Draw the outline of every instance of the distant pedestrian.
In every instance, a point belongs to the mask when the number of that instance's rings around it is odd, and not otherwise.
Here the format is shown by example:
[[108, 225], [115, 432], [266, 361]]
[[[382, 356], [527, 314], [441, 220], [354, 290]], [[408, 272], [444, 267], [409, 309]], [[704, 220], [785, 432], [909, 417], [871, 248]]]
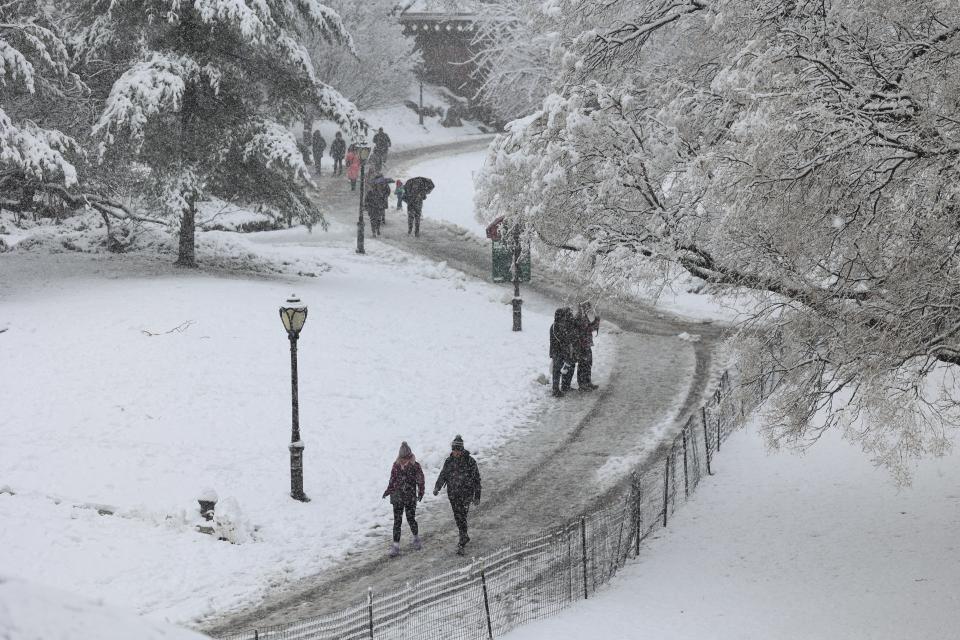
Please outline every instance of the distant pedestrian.
[[408, 234], [414, 233], [417, 238], [420, 234], [420, 223], [422, 215], [422, 205], [423, 201], [434, 188], [434, 184], [432, 180], [424, 177], [415, 177], [406, 181], [404, 185], [404, 199], [407, 203], [408, 223]]
[[416, 520], [416, 512], [417, 502], [422, 501], [425, 491], [425, 478], [421, 467], [408, 444], [404, 440], [400, 447], [398, 456], [392, 466], [388, 486], [382, 498], [390, 497], [390, 501], [393, 507], [394, 522], [393, 529], [393, 543], [390, 550], [390, 557], [397, 557], [400, 553], [400, 544], [403, 515], [406, 514], [407, 522], [413, 536], [413, 547], [416, 551], [421, 549], [421, 543], [418, 533], [418, 524]]
[[402, 210], [402, 206], [404, 197], [404, 189], [403, 182], [398, 179], [395, 184], [394, 191], [397, 200], [396, 205], [396, 210]]
[[463, 438], [458, 434], [451, 443], [451, 453], [445, 461], [433, 492], [435, 496], [446, 486], [448, 498], [459, 533], [457, 553], [462, 555], [466, 544], [471, 540], [468, 534], [468, 515], [471, 502], [479, 505], [481, 494], [481, 479], [476, 461], [472, 458], [469, 451], [465, 450]]
[[579, 304], [577, 314], [574, 319], [575, 335], [575, 354], [577, 365], [577, 382], [579, 391], [593, 391], [599, 387], [592, 382], [592, 349], [594, 332], [598, 332], [600, 320], [594, 313], [590, 302], [586, 301]]
[[351, 144], [346, 156], [346, 176], [350, 182], [351, 186], [351, 191], [355, 191], [360, 172], [361, 162], [355, 146]]
[[346, 150], [346, 144], [342, 137], [341, 133], [339, 131], [335, 134], [335, 138], [331, 144], [330, 149], [330, 153], [333, 160], [333, 175], [341, 175], [343, 172], [343, 162]]
[[377, 237], [381, 235], [381, 226], [384, 222], [385, 218], [385, 212], [389, 204], [390, 189], [389, 184], [391, 180], [378, 174], [370, 181], [369, 188], [365, 196], [364, 202], [370, 221], [373, 236]]
[[576, 334], [571, 310], [567, 308], [558, 308], [555, 312], [555, 319], [550, 328], [550, 346], [549, 353], [552, 365], [552, 396], [557, 397], [563, 397], [564, 393], [569, 390], [574, 371]]
[[326, 147], [326, 142], [319, 130], [314, 130], [311, 138], [313, 157], [318, 177], [321, 172], [321, 160]]
[[381, 156], [385, 165], [388, 151], [392, 143], [390, 137], [384, 132], [381, 126], [373, 138], [374, 148], [374, 152]]

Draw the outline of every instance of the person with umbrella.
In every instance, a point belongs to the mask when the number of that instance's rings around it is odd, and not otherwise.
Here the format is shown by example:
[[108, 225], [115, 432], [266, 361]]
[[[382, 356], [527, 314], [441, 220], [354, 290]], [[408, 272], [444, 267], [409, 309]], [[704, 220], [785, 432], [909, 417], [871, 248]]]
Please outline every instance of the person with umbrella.
[[423, 201], [435, 186], [431, 179], [423, 177], [415, 177], [406, 181], [404, 185], [404, 199], [407, 203], [408, 223], [408, 235], [414, 233], [415, 237], [419, 237], [420, 233], [420, 223], [422, 215], [422, 205]]

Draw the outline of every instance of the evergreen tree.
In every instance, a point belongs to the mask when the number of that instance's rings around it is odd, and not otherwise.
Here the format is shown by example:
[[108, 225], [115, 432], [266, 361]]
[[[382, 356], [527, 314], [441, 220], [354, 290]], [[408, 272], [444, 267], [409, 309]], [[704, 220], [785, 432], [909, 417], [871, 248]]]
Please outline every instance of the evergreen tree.
[[311, 181], [295, 139], [286, 127], [312, 109], [346, 129], [359, 132], [367, 127], [352, 104], [317, 78], [310, 56], [301, 42], [306, 33], [354, 48], [338, 14], [316, 0], [79, 0], [78, 7], [83, 28], [78, 54], [86, 59], [129, 51], [122, 63], [123, 72], [114, 83], [93, 132], [101, 138], [100, 156], [132, 150], [149, 169], [165, 209], [180, 219], [178, 265], [196, 267], [194, 234], [197, 202], [215, 196], [269, 209], [310, 223], [324, 221], [305, 193]]

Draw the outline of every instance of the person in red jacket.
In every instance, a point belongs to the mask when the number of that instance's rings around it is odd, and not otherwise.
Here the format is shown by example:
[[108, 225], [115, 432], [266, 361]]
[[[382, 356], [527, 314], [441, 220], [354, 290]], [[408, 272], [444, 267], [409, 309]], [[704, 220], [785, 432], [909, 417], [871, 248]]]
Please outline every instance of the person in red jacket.
[[356, 191], [356, 184], [360, 174], [361, 165], [361, 161], [356, 149], [355, 145], [350, 145], [349, 149], [346, 156], [346, 175], [351, 185], [351, 191]]
[[390, 497], [394, 515], [393, 542], [390, 552], [391, 558], [400, 555], [400, 541], [403, 516], [405, 511], [408, 524], [413, 535], [413, 547], [416, 551], [421, 549], [421, 543], [418, 533], [418, 524], [416, 520], [416, 504], [423, 498], [425, 490], [425, 478], [421, 467], [408, 444], [404, 440], [400, 447], [398, 456], [392, 466], [388, 487], [382, 497]]

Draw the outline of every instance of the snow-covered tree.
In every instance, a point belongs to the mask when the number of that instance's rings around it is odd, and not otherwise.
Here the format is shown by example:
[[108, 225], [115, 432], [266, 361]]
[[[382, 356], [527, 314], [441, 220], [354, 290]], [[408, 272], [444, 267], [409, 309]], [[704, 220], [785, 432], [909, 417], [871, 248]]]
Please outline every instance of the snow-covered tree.
[[101, 156], [130, 150], [148, 167], [165, 208], [180, 219], [178, 265], [195, 266], [194, 238], [196, 202], [214, 196], [268, 208], [309, 222], [323, 219], [305, 193], [310, 181], [303, 159], [287, 126], [311, 109], [339, 122], [348, 131], [365, 128], [353, 105], [334, 89], [318, 79], [303, 40], [306, 34], [324, 38], [350, 49], [354, 46], [337, 13], [317, 0], [77, 0], [83, 26], [78, 54], [83, 59], [127, 54], [93, 131], [101, 139]]
[[541, 250], [589, 255], [583, 262], [603, 284], [631, 285], [629, 277], [657, 264], [665, 274], [678, 267], [714, 285], [753, 292], [752, 313], [738, 339], [747, 380], [773, 373], [782, 381], [769, 406], [775, 419], [771, 439], [810, 442], [829, 426], [840, 425], [881, 463], [901, 471], [910, 457], [943, 451], [946, 428], [960, 421], [954, 376], [960, 363], [960, 215], [957, 173], [960, 133], [960, 7], [948, 0], [765, 1], [741, 0], [557, 0], [558, 23], [576, 26], [558, 37], [569, 45], [552, 92], [535, 115], [513, 125], [492, 151], [479, 196], [482, 210], [524, 218], [539, 236]]
[[38, 114], [43, 106], [64, 97], [65, 87], [76, 82], [68, 70], [68, 53], [55, 23], [43, 3], [32, 0], [0, 0], [0, 193], [10, 193], [14, 185], [21, 187], [30, 182], [55, 182], [69, 187], [77, 182], [76, 170], [70, 156], [76, 149], [75, 140], [56, 129], [42, 127]]
[[572, 32], [571, 25], [560, 25], [553, 23], [564, 15], [557, 3], [540, 0], [492, 0], [477, 5], [476, 14], [477, 29], [472, 43], [477, 52], [474, 57], [480, 82], [479, 98], [490, 108], [496, 117], [504, 122], [528, 115], [537, 109], [551, 89], [560, 69], [565, 44], [562, 40], [562, 34]]
[[405, 100], [414, 81], [414, 71], [421, 59], [413, 39], [405, 36], [396, 11], [396, 0], [367, 0], [361, 3], [350, 0], [328, 0], [328, 5], [340, 15], [356, 46], [355, 52], [339, 43], [317, 38], [308, 44], [318, 78], [329, 85], [334, 86], [360, 109], [372, 109]]

